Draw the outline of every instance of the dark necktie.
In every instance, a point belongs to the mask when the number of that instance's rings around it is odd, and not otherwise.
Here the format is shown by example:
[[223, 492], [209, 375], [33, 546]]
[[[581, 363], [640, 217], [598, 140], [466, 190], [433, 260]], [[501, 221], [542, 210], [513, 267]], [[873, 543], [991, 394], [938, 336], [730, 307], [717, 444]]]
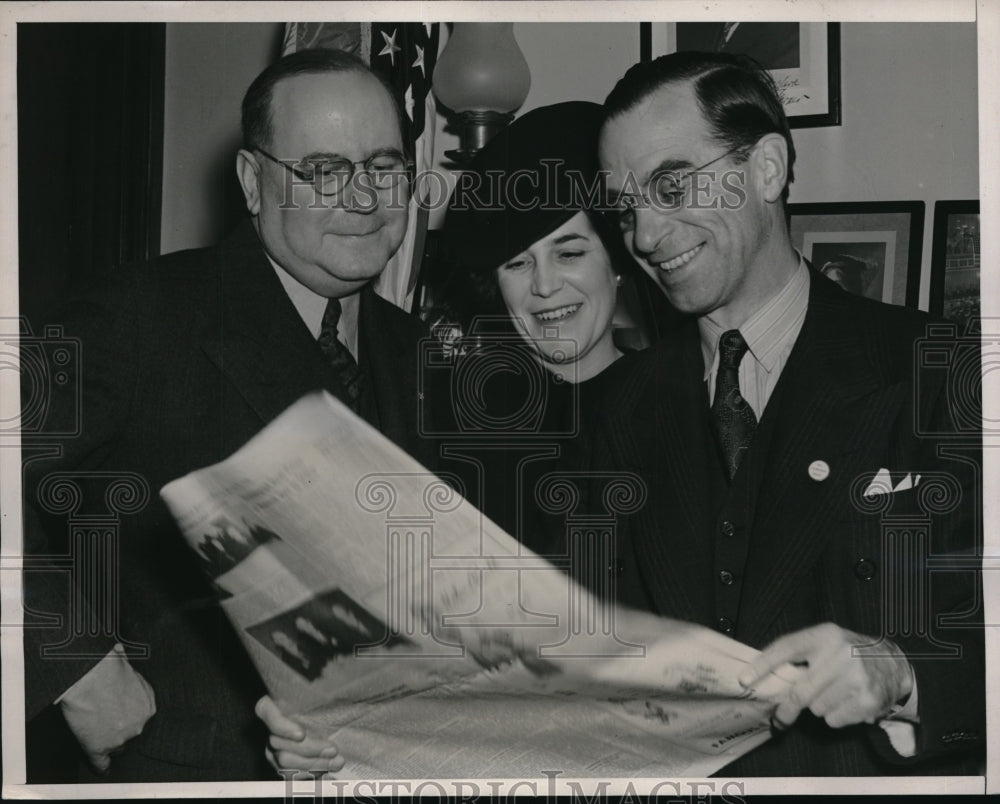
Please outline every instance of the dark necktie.
[[720, 337], [719, 348], [720, 357], [716, 381], [715, 394], [711, 410], [714, 423], [730, 481], [734, 477], [745, 452], [750, 446], [757, 423], [756, 417], [751, 407], [740, 393], [738, 372], [740, 364], [749, 347], [738, 330], [729, 330]]
[[318, 344], [331, 365], [347, 396], [343, 401], [351, 407], [354, 411], [358, 412], [363, 382], [363, 376], [350, 350], [337, 338], [337, 327], [341, 313], [341, 304], [338, 298], [330, 298], [323, 316]]

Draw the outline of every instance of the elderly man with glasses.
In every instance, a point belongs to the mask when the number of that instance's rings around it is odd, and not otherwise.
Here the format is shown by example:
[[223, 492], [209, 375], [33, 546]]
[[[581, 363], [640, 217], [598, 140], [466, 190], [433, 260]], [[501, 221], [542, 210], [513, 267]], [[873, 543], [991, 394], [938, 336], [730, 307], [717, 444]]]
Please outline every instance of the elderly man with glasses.
[[[109, 638], [89, 638], [82, 660], [42, 659], [41, 647], [66, 638], [58, 629], [31, 629], [26, 636], [28, 720], [56, 704], [104, 781], [211, 781], [277, 778], [264, 761], [267, 732], [253, 710], [264, 689], [189, 550], [156, 493], [166, 482], [229, 456], [302, 394], [324, 388], [427, 466], [435, 459], [418, 426], [418, 342], [425, 332], [421, 322], [377, 296], [371, 286], [402, 243], [407, 225], [409, 180], [397, 106], [387, 88], [355, 57], [336, 51], [304, 51], [280, 59], [254, 80], [243, 101], [243, 146], [235, 164], [250, 216], [228, 240], [212, 248], [177, 253], [122, 271], [114, 284], [70, 303], [56, 320], [81, 347], [80, 433], [65, 440], [59, 457], [31, 461], [26, 467], [26, 503], [29, 553], [58, 554], [68, 526], [39, 496], [40, 484], [54, 472], [133, 473], [149, 486], [151, 500], [145, 508], [121, 522], [115, 585], [120, 616]], [[26, 600], [37, 611], [70, 614], [43, 587], [27, 579]], [[53, 420], [75, 416], [76, 398], [52, 398]]]

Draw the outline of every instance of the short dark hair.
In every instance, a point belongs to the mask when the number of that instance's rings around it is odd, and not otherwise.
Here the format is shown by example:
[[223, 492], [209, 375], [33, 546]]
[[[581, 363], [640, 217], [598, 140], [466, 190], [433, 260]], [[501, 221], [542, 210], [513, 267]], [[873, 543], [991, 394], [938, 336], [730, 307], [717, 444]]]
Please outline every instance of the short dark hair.
[[768, 72], [755, 60], [742, 54], [683, 51], [662, 56], [652, 61], [636, 64], [620, 79], [606, 99], [604, 109], [606, 121], [627, 112], [663, 86], [691, 80], [699, 107], [716, 141], [728, 150], [748, 150], [765, 134], [778, 133], [786, 140], [788, 153], [787, 176], [781, 199], [787, 203], [789, 185], [794, 179], [795, 150], [788, 123], [776, 84]]
[[241, 120], [243, 147], [248, 150], [270, 146], [273, 133], [271, 102], [275, 85], [283, 79], [297, 75], [348, 72], [360, 73], [372, 76], [382, 84], [393, 103], [402, 137], [403, 128], [402, 113], [398, 101], [389, 85], [379, 76], [372, 72], [360, 58], [346, 51], [331, 49], [306, 49], [283, 56], [260, 73], [249, 87], [242, 101]]

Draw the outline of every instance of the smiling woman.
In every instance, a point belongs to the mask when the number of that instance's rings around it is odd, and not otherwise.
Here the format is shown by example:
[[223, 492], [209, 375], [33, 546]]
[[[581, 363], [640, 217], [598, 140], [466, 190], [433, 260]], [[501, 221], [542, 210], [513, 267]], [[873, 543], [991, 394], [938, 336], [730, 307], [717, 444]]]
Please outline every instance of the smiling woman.
[[532, 110], [499, 134], [476, 156], [458, 182], [446, 219], [445, 242], [454, 270], [444, 293], [449, 306], [467, 330], [475, 316], [506, 315], [543, 367], [573, 384], [594, 378], [622, 356], [614, 344], [612, 325], [618, 289], [631, 266], [617, 233], [594, 211], [602, 194], [596, 162], [596, 142], [601, 120], [600, 106], [584, 102], [568, 102]]
[[[501, 298], [519, 332], [530, 342], [545, 367], [571, 381], [580, 382], [594, 378], [621, 356], [613, 341], [611, 326], [620, 274], [616, 275], [609, 256], [586, 213], [582, 211], [495, 270]], [[571, 365], [574, 371], [565, 371]]]
[[[452, 383], [452, 402], [456, 415], [455, 442], [450, 448], [462, 451], [466, 465], [475, 465], [478, 475], [467, 485], [482, 489], [479, 504], [487, 515], [533, 549], [543, 552], [559, 544], [548, 536], [565, 530], [564, 522], [546, 516], [536, 496], [544, 474], [577, 469], [604, 387], [621, 382], [631, 362], [615, 344], [612, 326], [619, 288], [632, 266], [616, 228], [595, 211], [603, 195], [596, 162], [597, 136], [602, 118], [600, 105], [583, 102], [567, 102], [530, 111], [496, 136], [470, 163], [458, 182], [445, 224], [446, 259], [452, 261], [449, 283], [439, 291], [448, 310], [464, 329], [454, 372], [473, 381]], [[472, 448], [470, 442], [497, 436], [504, 448]], [[478, 426], [473, 440], [461, 426], [471, 420]]]

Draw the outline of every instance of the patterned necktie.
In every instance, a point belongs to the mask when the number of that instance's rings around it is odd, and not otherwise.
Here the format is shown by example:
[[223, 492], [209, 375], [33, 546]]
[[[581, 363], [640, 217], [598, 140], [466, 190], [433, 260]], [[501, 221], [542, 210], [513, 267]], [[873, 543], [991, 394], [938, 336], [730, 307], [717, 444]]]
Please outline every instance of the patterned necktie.
[[744, 454], [750, 446], [757, 423], [757, 419], [751, 407], [740, 393], [738, 372], [740, 364], [749, 347], [738, 330], [730, 330], [721, 335], [719, 345], [719, 366], [716, 380], [715, 395], [711, 410], [712, 416], [730, 480], [734, 478]]
[[330, 298], [323, 316], [318, 343], [346, 392], [347, 398], [342, 400], [350, 406], [357, 413], [363, 384], [363, 376], [350, 350], [337, 338], [337, 327], [341, 314], [341, 304], [338, 298]]

